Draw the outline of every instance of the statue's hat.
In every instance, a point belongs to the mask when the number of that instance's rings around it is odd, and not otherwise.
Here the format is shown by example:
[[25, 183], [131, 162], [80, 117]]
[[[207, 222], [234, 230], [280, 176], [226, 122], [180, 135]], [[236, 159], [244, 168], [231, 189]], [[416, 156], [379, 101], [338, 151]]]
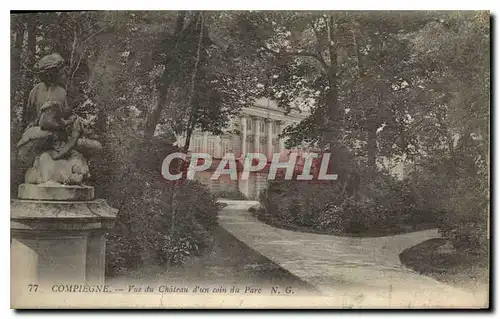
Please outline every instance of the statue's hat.
[[55, 53], [45, 56], [39, 60], [38, 65], [38, 71], [42, 72], [50, 69], [57, 68], [63, 65], [64, 64], [64, 60], [61, 56], [61, 55], [57, 53]]

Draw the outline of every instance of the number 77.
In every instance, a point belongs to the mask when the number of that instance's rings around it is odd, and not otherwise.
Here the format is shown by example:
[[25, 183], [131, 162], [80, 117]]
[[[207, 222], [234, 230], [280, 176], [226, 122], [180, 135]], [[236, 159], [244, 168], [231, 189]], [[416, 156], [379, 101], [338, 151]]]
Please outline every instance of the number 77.
[[29, 284], [28, 286], [29, 292], [36, 292], [38, 288], [38, 284]]

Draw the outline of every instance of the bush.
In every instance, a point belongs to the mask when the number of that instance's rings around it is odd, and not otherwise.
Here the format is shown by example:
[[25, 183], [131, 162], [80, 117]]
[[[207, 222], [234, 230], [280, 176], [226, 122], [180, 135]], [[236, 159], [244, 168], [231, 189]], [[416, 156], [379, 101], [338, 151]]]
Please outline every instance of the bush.
[[217, 197], [213, 194], [207, 186], [197, 181], [189, 181], [189, 182], [181, 186], [178, 198], [178, 211], [182, 213], [185, 212], [192, 212], [194, 218], [193, 222], [197, 222], [187, 226], [195, 226], [198, 224], [205, 229], [209, 229], [216, 225], [218, 212], [222, 207], [221, 203], [217, 203]]
[[259, 193], [259, 199], [264, 213], [260, 216], [273, 221], [278, 221], [282, 224], [292, 227], [297, 226], [311, 227], [315, 225], [318, 215], [331, 200], [332, 195], [337, 189], [337, 185], [332, 183], [322, 184], [282, 180], [269, 181], [267, 188]]
[[487, 227], [486, 223], [469, 221], [467, 222], [463, 222], [447, 223], [440, 228], [441, 232], [445, 238], [449, 239], [456, 249], [469, 251], [479, 253], [486, 253], [488, 245]]
[[380, 216], [385, 217], [383, 214], [379, 214], [376, 205], [372, 203], [367, 201], [359, 202], [351, 198], [346, 200], [341, 207], [341, 211], [343, 212], [346, 221], [343, 226], [345, 226], [340, 230], [346, 233], [351, 233], [356, 234], [361, 233], [378, 226], [383, 223], [383, 227], [388, 227], [382, 222], [384, 221], [377, 220]]
[[346, 219], [344, 214], [344, 210], [338, 205], [332, 205], [327, 206], [324, 210], [319, 213], [317, 220], [317, 224], [320, 229], [333, 232], [341, 230], [345, 228]]
[[235, 189], [233, 190], [225, 190], [217, 192], [214, 193], [214, 196], [218, 198], [232, 199], [237, 200], [247, 200], [247, 197], [240, 191]]
[[[210, 230], [217, 224], [217, 213], [221, 207], [207, 187], [196, 181], [188, 181], [176, 188], [175, 215], [172, 204], [174, 189], [172, 183], [161, 178], [160, 172], [161, 162], [169, 150], [161, 145], [155, 146], [153, 141], [152, 145], [141, 145], [139, 156], [133, 156], [124, 154], [122, 158], [107, 161], [106, 176], [112, 177], [107, 183], [106, 189], [113, 187], [105, 196], [111, 205], [119, 209], [118, 217], [114, 227], [108, 233], [106, 256], [106, 271], [109, 276], [124, 274], [146, 263], [152, 263], [173, 266], [182, 264], [191, 256], [197, 255], [210, 248], [213, 241]], [[116, 156], [115, 152], [109, 151], [108, 155]], [[121, 144], [122, 150], [126, 146]]]
[[[420, 224], [431, 225], [436, 222], [436, 214], [422, 205], [415, 193], [414, 185], [408, 181], [399, 181], [385, 172], [379, 172], [374, 177], [362, 179], [356, 192], [350, 197], [345, 190], [346, 182], [336, 181], [326, 184], [314, 184], [295, 181], [285, 181], [281, 180], [270, 182], [266, 190], [260, 193], [259, 199], [264, 211], [257, 213], [261, 218], [270, 222], [291, 228], [303, 228], [336, 234], [355, 235], [384, 235], [401, 232], [408, 228], [413, 228]], [[367, 174], [358, 174], [362, 177]]]
[[442, 162], [427, 164], [414, 179], [418, 187], [419, 193], [435, 212], [439, 220], [439, 230], [443, 237], [451, 242], [456, 249], [463, 250], [474, 253], [487, 253], [489, 240], [488, 232], [489, 192], [487, 171], [481, 170], [467, 162], [471, 160], [464, 156], [453, 160], [447, 159]]
[[187, 237], [173, 237], [168, 235], [164, 235], [161, 242], [159, 244], [159, 259], [162, 264], [173, 265], [178, 265], [183, 264], [186, 259], [190, 256], [192, 252], [198, 251], [198, 246]]
[[112, 275], [125, 273], [136, 268], [142, 264], [142, 259], [140, 254], [141, 246], [137, 237], [131, 238], [125, 234], [127, 233], [114, 230], [107, 234], [106, 251], [106, 273]]
[[439, 230], [444, 239], [448, 239], [456, 249], [463, 250], [474, 253], [485, 254], [488, 252], [489, 245], [488, 226], [488, 218], [487, 211], [482, 211], [477, 208], [475, 213], [464, 214], [460, 214], [455, 211], [441, 212], [441, 224], [440, 222]]
[[398, 221], [394, 219], [394, 212], [382, 206], [369, 201], [356, 201], [352, 198], [348, 198], [340, 205], [330, 204], [318, 215], [317, 226], [321, 229], [337, 234], [353, 235], [373, 233], [377, 231], [381, 231], [390, 230], [399, 231], [398, 225]]
[[172, 215], [171, 196], [171, 188], [166, 188], [159, 190], [153, 187], [146, 187], [142, 197], [135, 199], [131, 198], [122, 205], [115, 227], [108, 233], [107, 266], [108, 274], [112, 275], [121, 273], [139, 267], [145, 262], [173, 265], [180, 265], [190, 256], [198, 254], [211, 247], [212, 241], [210, 230], [216, 223], [219, 206], [211, 196], [210, 191], [194, 181], [180, 187], [177, 202], [176, 214]]

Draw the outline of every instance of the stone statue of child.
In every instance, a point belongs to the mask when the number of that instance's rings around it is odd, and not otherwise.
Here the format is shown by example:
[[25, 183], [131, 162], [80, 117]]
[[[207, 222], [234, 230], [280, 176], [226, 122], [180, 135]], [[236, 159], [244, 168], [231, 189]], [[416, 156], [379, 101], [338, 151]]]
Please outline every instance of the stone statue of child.
[[66, 92], [64, 85], [66, 78], [66, 71], [63, 58], [59, 54], [55, 53], [44, 57], [38, 63], [39, 76], [41, 80], [30, 92], [26, 114], [29, 124], [17, 146], [29, 158], [34, 157], [33, 166], [26, 172], [26, 183], [39, 184], [51, 181], [64, 184], [81, 184], [84, 178], [89, 176], [88, 167], [85, 159], [82, 154], [91, 155], [93, 151], [103, 148], [99, 142], [85, 137], [83, 133], [87, 132], [82, 121], [73, 112], [66, 100]]

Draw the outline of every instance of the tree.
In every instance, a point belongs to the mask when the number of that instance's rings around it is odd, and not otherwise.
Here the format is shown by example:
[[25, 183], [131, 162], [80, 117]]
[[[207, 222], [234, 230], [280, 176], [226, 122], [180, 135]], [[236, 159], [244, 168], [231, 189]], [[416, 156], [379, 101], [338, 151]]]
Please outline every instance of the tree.
[[[189, 148], [190, 137], [193, 131], [197, 129], [215, 134], [221, 134], [226, 128], [230, 118], [238, 114], [241, 107], [249, 105], [258, 94], [259, 89], [257, 75], [262, 69], [258, 61], [253, 60], [251, 56], [245, 56], [245, 52], [248, 48], [248, 44], [240, 41], [229, 31], [235, 22], [233, 15], [222, 12], [193, 12], [182, 16], [187, 21], [179, 37], [180, 40], [171, 63], [177, 66], [164, 69], [158, 83], [166, 87], [168, 82], [168, 98], [163, 107], [163, 113], [154, 113], [157, 109], [153, 109], [153, 115], [164, 114], [158, 118], [156, 124], [151, 116], [148, 121], [146, 136], [151, 133], [152, 127], [156, 125], [177, 135], [186, 134], [186, 144], [182, 146], [186, 152]], [[155, 55], [168, 56], [166, 50], [172, 47], [171, 39], [165, 44], [161, 44]]]
[[272, 66], [262, 81], [266, 86], [267, 94], [277, 99], [282, 107], [288, 109], [302, 105], [310, 107], [311, 115], [299, 124], [291, 127], [283, 133], [289, 138], [289, 146], [306, 141], [317, 144], [321, 148], [328, 148], [336, 157], [336, 166], [343, 166], [350, 171], [357, 170], [356, 166], [350, 168], [353, 160], [361, 163], [373, 172], [376, 168], [376, 158], [383, 155], [391, 157], [411, 152], [412, 138], [408, 133], [408, 124], [406, 119], [412, 111], [412, 105], [417, 97], [414, 90], [417, 85], [420, 70], [411, 59], [412, 49], [404, 35], [413, 32], [435, 18], [435, 14], [419, 14], [404, 12], [378, 13], [368, 12], [305, 12], [268, 13], [256, 12], [240, 14], [240, 28], [257, 49], [257, 54], [267, 56]]
[[[436, 117], [437, 126], [442, 126], [444, 120], [447, 124], [442, 131], [450, 155], [455, 154], [456, 148], [465, 147], [471, 143], [476, 144], [471, 140], [484, 141], [489, 140], [489, 114], [490, 84], [489, 15], [484, 12], [464, 12], [451, 15], [437, 22], [431, 23], [415, 35], [413, 42], [415, 49], [420, 53], [419, 57], [424, 66], [433, 66], [433, 71], [427, 74], [431, 97], [435, 101], [433, 105], [443, 108], [442, 118]], [[488, 145], [483, 145], [482, 153], [484, 158], [488, 151]]]
[[[161, 59], [161, 64], [163, 69], [157, 82], [156, 87], [158, 94], [157, 101], [147, 119], [145, 127], [145, 137], [149, 137], [153, 136], [157, 125], [160, 120], [162, 111], [165, 105], [169, 89], [176, 76], [180, 77], [180, 73], [184, 71], [181, 64], [182, 56], [187, 53], [183, 48], [187, 37], [183, 34], [185, 31], [185, 26], [186, 12], [181, 11], [177, 13], [175, 29], [172, 35], [166, 34], [160, 43], [153, 59]], [[190, 29], [192, 29], [192, 25], [190, 25]]]

